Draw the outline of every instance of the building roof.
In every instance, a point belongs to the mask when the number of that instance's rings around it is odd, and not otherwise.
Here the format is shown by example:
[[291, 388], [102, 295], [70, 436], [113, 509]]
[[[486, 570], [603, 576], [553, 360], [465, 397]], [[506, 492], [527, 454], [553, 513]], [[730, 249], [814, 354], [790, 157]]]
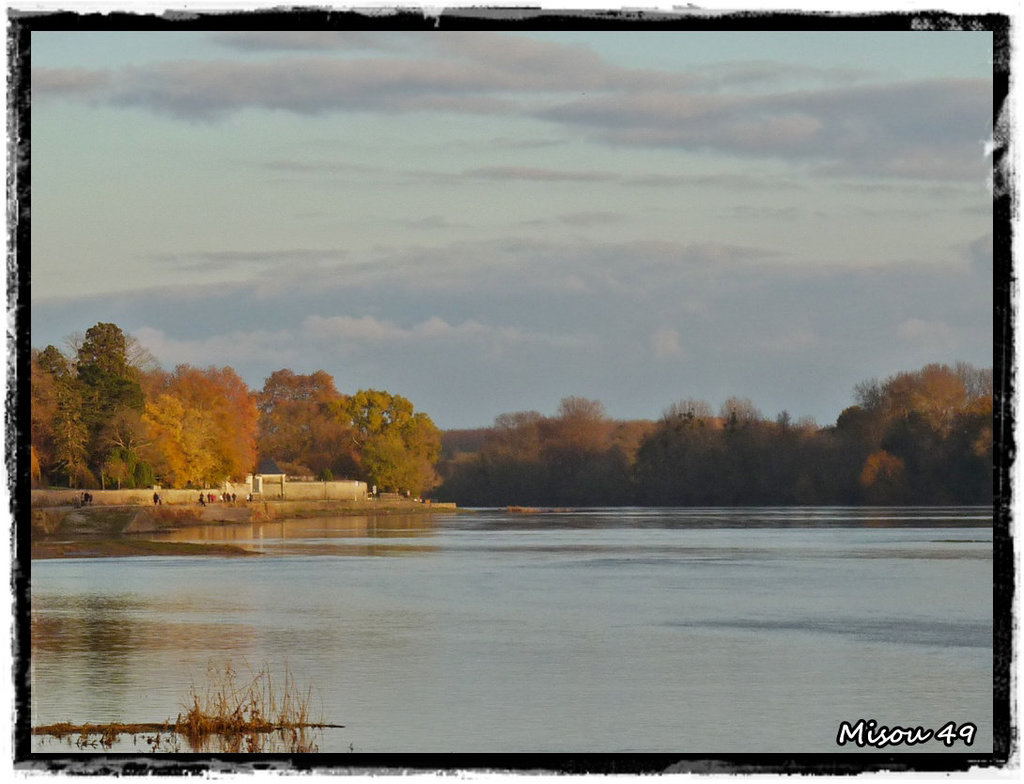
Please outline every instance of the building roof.
[[256, 474], [266, 475], [283, 474], [286, 473], [281, 469], [273, 458], [267, 457], [260, 459]]

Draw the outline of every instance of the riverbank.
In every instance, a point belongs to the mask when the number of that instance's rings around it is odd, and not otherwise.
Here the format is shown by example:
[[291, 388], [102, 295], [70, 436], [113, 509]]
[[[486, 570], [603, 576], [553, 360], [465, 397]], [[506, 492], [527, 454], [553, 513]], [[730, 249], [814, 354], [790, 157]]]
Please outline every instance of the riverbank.
[[243, 548], [221, 543], [197, 543], [156, 541], [147, 535], [196, 525], [243, 524], [290, 518], [308, 518], [355, 515], [362, 516], [422, 514], [458, 511], [453, 504], [434, 504], [403, 499], [376, 500], [369, 499], [353, 501], [289, 501], [285, 500], [177, 505], [105, 504], [97, 505], [32, 507], [31, 512], [31, 559], [176, 555], [251, 556], [256, 554]]

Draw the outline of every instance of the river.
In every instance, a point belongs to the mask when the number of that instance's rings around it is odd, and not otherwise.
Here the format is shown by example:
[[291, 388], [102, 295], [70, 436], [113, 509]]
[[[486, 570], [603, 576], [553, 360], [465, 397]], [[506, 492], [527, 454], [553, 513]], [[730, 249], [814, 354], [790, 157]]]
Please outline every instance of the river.
[[[742, 509], [601, 509], [518, 514], [505, 511], [337, 518], [194, 527], [167, 536], [186, 541], [229, 541], [264, 554], [253, 558], [185, 557], [102, 558], [34, 561], [31, 566], [32, 724], [173, 720], [210, 667], [286, 671], [312, 691], [314, 713], [345, 728], [322, 731], [316, 741], [319, 752], [591, 752], [704, 754], [857, 752], [854, 743], [835, 744], [841, 723], [866, 719], [901, 727], [977, 726], [971, 747], [934, 739], [920, 746], [890, 746], [886, 752], [992, 752], [992, 510], [988, 508], [746, 508]], [[75, 742], [44, 737], [33, 740], [35, 752], [76, 753]], [[146, 751], [138, 739], [125, 740], [114, 751]]]

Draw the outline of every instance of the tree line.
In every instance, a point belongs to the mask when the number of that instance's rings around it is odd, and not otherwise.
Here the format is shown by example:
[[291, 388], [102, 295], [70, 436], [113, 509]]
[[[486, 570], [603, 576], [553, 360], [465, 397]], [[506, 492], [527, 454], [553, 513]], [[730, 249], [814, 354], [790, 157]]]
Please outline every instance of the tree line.
[[321, 479], [358, 478], [383, 490], [421, 495], [439, 482], [435, 467], [440, 454], [441, 434], [432, 421], [402, 396], [371, 388], [347, 395], [338, 391], [332, 377], [322, 370], [304, 376], [283, 368], [269, 375], [260, 391], [251, 390], [232, 368], [179, 366], [167, 373], [144, 347], [114, 324], [100, 322], [81, 335], [72, 336], [65, 352], [51, 345], [31, 352], [31, 479], [34, 487], [55, 485], [78, 488], [213, 487], [228, 479], [238, 480], [255, 471], [259, 456], [273, 457], [287, 474]]
[[786, 413], [766, 419], [748, 398], [733, 397], [716, 410], [703, 401], [688, 399], [671, 404], [658, 420], [611, 420], [600, 401], [575, 396], [563, 399], [553, 417], [533, 411], [501, 414], [489, 428], [441, 433], [429, 417], [400, 395], [370, 388], [344, 395], [325, 370], [303, 375], [284, 368], [271, 373], [260, 390], [251, 390], [232, 368], [180, 366], [165, 372], [148, 351], [114, 324], [101, 323], [70, 339], [64, 352], [51, 345], [31, 352], [31, 476], [33, 485], [83, 488], [210, 487], [255, 471], [259, 457], [273, 457], [290, 476], [361, 479], [382, 490], [434, 496], [469, 506], [545, 506], [827, 504], [937, 504], [988, 503], [992, 500], [993, 398], [991, 370], [934, 364], [856, 386], [853, 402], [830, 427], [793, 419]]
[[834, 426], [820, 427], [809, 421], [794, 422], [786, 412], [773, 419], [765, 418], [748, 398], [730, 398], [716, 412], [704, 401], [683, 400], [669, 406], [658, 421], [612, 421], [599, 401], [566, 397], [554, 417], [532, 412], [502, 414], [490, 429], [446, 433], [440, 492], [466, 505], [596, 506], [609, 505], [689, 506], [760, 505], [957, 504], [991, 503], [993, 483], [993, 404], [991, 371], [960, 363], [953, 367], [938, 364], [857, 385], [854, 404], [844, 410]]

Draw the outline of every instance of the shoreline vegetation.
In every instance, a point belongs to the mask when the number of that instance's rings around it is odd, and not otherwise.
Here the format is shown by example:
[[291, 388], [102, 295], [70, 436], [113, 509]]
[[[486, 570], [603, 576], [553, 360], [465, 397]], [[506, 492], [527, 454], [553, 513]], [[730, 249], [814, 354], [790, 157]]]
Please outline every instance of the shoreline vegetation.
[[110, 504], [41, 506], [33, 503], [31, 510], [31, 560], [70, 558], [152, 556], [185, 556], [194, 555], [254, 557], [260, 554], [239, 546], [221, 543], [173, 542], [154, 540], [150, 535], [198, 525], [225, 525], [253, 523], [288, 518], [309, 518], [335, 516], [378, 516], [462, 512], [452, 504], [434, 504], [402, 499], [367, 501], [287, 501], [265, 500], [248, 502], [177, 505]]
[[287, 668], [281, 692], [267, 664], [240, 680], [240, 673], [229, 662], [221, 669], [208, 665], [208, 683], [202, 691], [192, 684], [182, 712], [173, 721], [126, 723], [121, 722], [77, 724], [62, 722], [34, 727], [31, 734], [72, 742], [80, 749], [95, 748], [109, 749], [124, 735], [142, 735], [151, 752], [181, 751], [180, 740], [184, 740], [191, 752], [213, 751], [258, 753], [270, 750], [275, 743], [292, 752], [318, 752], [315, 733], [327, 729], [341, 729], [345, 726], [311, 718], [312, 689], [301, 690]]

